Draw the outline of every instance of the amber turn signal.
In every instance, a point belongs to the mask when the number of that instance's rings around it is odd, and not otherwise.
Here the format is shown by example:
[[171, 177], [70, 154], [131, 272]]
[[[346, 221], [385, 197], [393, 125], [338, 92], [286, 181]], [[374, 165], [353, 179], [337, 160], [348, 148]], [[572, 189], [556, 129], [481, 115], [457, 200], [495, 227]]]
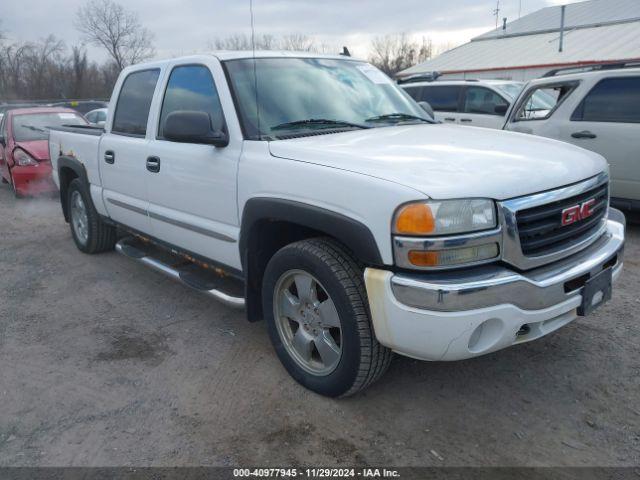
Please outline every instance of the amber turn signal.
[[435, 228], [435, 219], [429, 206], [423, 203], [413, 203], [402, 207], [396, 216], [395, 225], [395, 233], [402, 234], [418, 235], [423, 234], [428, 234], [434, 232]]
[[437, 251], [425, 251], [411, 250], [408, 254], [408, 258], [411, 264], [422, 267], [426, 267], [437, 266], [439, 263], [439, 256]]

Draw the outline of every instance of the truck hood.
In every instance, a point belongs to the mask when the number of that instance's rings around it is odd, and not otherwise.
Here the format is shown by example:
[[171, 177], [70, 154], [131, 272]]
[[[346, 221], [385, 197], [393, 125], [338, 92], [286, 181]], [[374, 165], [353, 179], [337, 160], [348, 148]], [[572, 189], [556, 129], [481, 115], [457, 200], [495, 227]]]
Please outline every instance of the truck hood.
[[25, 151], [35, 159], [40, 161], [44, 161], [49, 160], [49, 147], [48, 140], [38, 140], [18, 142], [15, 143], [15, 147], [20, 148]]
[[436, 124], [376, 128], [269, 142], [270, 153], [275, 157], [317, 164], [372, 176], [407, 186], [436, 199], [471, 197], [482, 197], [503, 200], [559, 187], [586, 179], [607, 169], [606, 161], [600, 155], [566, 143], [535, 136], [482, 128]]

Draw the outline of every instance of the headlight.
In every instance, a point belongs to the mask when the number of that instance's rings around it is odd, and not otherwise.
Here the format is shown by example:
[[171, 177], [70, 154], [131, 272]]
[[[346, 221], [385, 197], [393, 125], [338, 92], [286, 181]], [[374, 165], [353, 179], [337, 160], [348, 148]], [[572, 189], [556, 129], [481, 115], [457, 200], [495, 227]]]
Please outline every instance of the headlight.
[[394, 251], [396, 265], [403, 268], [431, 269], [446, 268], [483, 263], [499, 259], [501, 247], [501, 235], [497, 223], [496, 207], [492, 199], [463, 199], [452, 200], [415, 202], [401, 206], [397, 211], [393, 219]]
[[489, 229], [496, 226], [495, 204], [491, 199], [462, 199], [458, 200], [428, 201], [412, 203], [400, 207], [396, 213], [393, 224], [395, 234], [406, 235], [438, 236], [472, 232]]
[[19, 166], [37, 166], [38, 162], [32, 157], [22, 149], [16, 148], [13, 153], [14, 162]]

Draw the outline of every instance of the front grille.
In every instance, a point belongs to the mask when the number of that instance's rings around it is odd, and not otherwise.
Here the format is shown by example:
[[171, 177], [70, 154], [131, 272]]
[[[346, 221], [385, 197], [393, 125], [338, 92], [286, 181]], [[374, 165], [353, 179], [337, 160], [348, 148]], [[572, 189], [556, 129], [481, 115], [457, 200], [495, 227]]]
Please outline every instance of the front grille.
[[[517, 212], [516, 216], [522, 253], [526, 256], [540, 256], [561, 250], [573, 243], [589, 237], [600, 227], [602, 218], [606, 215], [608, 200], [608, 184], [604, 183], [578, 195], [536, 207], [522, 210]], [[562, 226], [562, 213], [565, 209], [582, 203], [593, 198], [595, 202], [591, 210], [593, 215], [566, 226]]]

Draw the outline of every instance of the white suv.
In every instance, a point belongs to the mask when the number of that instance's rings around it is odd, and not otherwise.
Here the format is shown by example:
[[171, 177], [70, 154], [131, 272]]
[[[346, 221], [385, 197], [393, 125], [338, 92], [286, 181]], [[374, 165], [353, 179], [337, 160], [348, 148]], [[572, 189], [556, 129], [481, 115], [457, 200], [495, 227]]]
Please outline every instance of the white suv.
[[594, 71], [566, 74], [560, 73], [530, 82], [513, 105], [504, 129], [543, 136], [568, 142], [598, 153], [604, 156], [610, 164], [612, 204], [627, 209], [640, 210], [640, 68], [610, 69], [600, 67]]
[[400, 86], [416, 101], [425, 101], [432, 107], [436, 120], [449, 123], [501, 129], [504, 124], [506, 114], [511, 104], [521, 91], [524, 84], [519, 82], [496, 80], [473, 80], [421, 81], [416, 77], [399, 81]]

